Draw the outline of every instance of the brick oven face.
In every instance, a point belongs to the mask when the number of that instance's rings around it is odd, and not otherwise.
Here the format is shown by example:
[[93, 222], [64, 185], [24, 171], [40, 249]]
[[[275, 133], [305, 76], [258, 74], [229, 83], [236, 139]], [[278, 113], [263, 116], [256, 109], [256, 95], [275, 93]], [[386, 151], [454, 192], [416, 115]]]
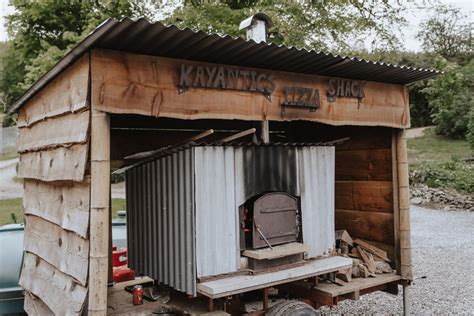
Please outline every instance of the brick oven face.
[[299, 199], [296, 197], [284, 192], [271, 192], [252, 197], [247, 200], [245, 204], [240, 208], [240, 230], [241, 250], [262, 248], [299, 241], [301, 232], [300, 225]]

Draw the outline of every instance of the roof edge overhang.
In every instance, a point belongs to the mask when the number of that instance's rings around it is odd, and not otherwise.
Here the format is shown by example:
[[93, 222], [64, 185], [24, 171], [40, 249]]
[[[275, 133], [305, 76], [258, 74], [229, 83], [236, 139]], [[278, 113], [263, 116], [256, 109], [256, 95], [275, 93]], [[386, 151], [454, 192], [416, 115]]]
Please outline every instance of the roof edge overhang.
[[[163, 30], [178, 34], [169, 40], [178, 42], [188, 40], [194, 36], [195, 40], [194, 44], [209, 40], [205, 45], [212, 46], [217, 40], [228, 46], [237, 47], [239, 51], [243, 51], [251, 55], [254, 48], [258, 49], [258, 56], [266, 51], [282, 58], [276, 62], [281, 65], [286, 59], [295, 65], [295, 59], [303, 59], [302, 64], [308, 64], [307, 59], [313, 58], [317, 62], [321, 61], [322, 66], [318, 66], [314, 72], [300, 71], [301, 67], [297, 62], [295, 70], [264, 65], [260, 68], [297, 73], [371, 81], [403, 85], [430, 78], [440, 73], [436, 70], [416, 68], [369, 61], [353, 57], [343, 56], [311, 50], [301, 49], [268, 43], [256, 43], [252, 40], [248, 41], [241, 38], [233, 38], [229, 36], [222, 36], [215, 34], [208, 34], [201, 31], [195, 32], [189, 29], [180, 29], [175, 26], [165, 26], [160, 22], [151, 23], [143, 18], [135, 20], [127, 18], [120, 21], [110, 17], [102, 23], [62, 58], [59, 62], [32, 85], [9, 109], [8, 113], [16, 112], [37, 93], [85, 53], [94, 48], [127, 51], [127, 49], [119, 49], [105, 45], [101, 40], [107, 43], [114, 42], [117, 36], [128, 37], [123, 41], [140, 41], [140, 32], [147, 32], [159, 34]], [[131, 53], [159, 56], [170, 58], [186, 59], [220, 64], [226, 64], [240, 66], [235, 62], [227, 61], [222, 58], [214, 60], [210, 57], [205, 60], [201, 58], [184, 58], [178, 55], [174, 56], [143, 52], [129, 51]], [[352, 65], [351, 69], [344, 69], [347, 76], [334, 74], [340, 66]], [[369, 78], [368, 73], [376, 74], [376, 78]], [[380, 74], [385, 69], [387, 73], [386, 78]], [[259, 68], [254, 65], [243, 65], [247, 67]], [[135, 33], [130, 31], [134, 28], [139, 28]], [[390, 82], [393, 78], [397, 78], [397, 82]], [[358, 78], [364, 75], [366, 79]], [[170, 45], [170, 41], [165, 43]]]
[[113, 18], [109, 18], [103, 22], [93, 31], [70, 51], [52, 68], [33, 84], [30, 87], [12, 106], [8, 111], [8, 113], [12, 113], [16, 112], [32, 97], [46, 86], [50, 82], [60, 74], [73, 63], [77, 60], [92, 47], [93, 47], [96, 42], [119, 22]]

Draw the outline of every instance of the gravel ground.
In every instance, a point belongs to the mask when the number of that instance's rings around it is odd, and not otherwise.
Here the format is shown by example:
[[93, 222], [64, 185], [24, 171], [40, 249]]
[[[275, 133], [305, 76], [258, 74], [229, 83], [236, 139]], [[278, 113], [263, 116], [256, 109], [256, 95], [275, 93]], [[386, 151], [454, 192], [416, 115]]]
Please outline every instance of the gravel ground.
[[[451, 212], [428, 209], [412, 206], [411, 211], [412, 255], [414, 278], [414, 283], [411, 290], [412, 315], [474, 315], [474, 213], [466, 212]], [[402, 293], [397, 296], [379, 292], [361, 296], [359, 301], [344, 300], [335, 309], [321, 308], [324, 313], [335, 314], [369, 314], [373, 315], [402, 314]]]

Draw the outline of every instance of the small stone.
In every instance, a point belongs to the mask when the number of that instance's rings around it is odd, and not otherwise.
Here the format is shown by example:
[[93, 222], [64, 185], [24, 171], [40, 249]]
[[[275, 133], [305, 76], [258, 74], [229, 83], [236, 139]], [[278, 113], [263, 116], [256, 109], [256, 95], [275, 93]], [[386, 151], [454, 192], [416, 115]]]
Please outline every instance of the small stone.
[[410, 202], [413, 204], [418, 205], [422, 204], [423, 200], [421, 197], [416, 197], [412, 198]]

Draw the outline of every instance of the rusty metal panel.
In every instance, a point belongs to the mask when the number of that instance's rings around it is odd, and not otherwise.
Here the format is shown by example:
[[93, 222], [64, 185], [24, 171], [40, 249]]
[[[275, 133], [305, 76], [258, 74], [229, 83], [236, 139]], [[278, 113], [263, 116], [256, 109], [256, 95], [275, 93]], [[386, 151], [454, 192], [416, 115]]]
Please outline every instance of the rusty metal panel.
[[278, 191], [287, 192], [293, 195], [298, 195], [297, 185], [298, 181], [297, 166], [297, 146], [274, 145], [269, 146], [246, 146], [242, 147], [244, 176], [245, 198], [246, 199], [263, 192]]
[[192, 149], [188, 148], [140, 165], [126, 171], [128, 257], [130, 267], [136, 270], [137, 275], [147, 275], [176, 289], [191, 295], [196, 295], [195, 253], [194, 238], [195, 233], [194, 218], [194, 207], [193, 168]]
[[302, 224], [303, 242], [311, 247], [309, 253], [309, 257], [313, 257], [324, 256], [334, 248], [335, 244], [335, 220], [334, 216], [335, 208], [334, 202], [335, 178], [335, 148], [331, 146], [324, 146], [320, 147], [302, 147], [298, 149], [299, 161], [299, 171], [301, 196]]
[[196, 265], [198, 277], [210, 276], [238, 271], [239, 265], [240, 251], [238, 221], [238, 207], [236, 203], [235, 184], [239, 177], [235, 172], [234, 148], [221, 146], [194, 147], [195, 167], [196, 239]]

